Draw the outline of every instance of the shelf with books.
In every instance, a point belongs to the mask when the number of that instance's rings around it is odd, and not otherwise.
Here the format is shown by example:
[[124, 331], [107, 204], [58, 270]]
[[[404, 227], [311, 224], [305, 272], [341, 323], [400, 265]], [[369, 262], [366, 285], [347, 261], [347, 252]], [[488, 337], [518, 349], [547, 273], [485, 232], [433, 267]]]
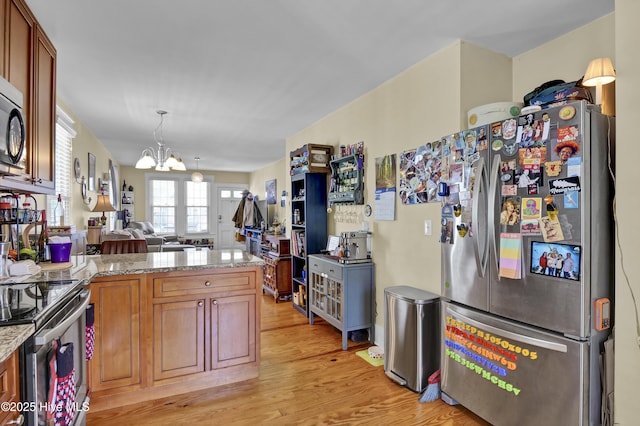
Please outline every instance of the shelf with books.
[[327, 222], [327, 173], [305, 173], [293, 176], [291, 181], [292, 187], [291, 218], [291, 254], [293, 305], [295, 309], [308, 316], [308, 307], [306, 301], [307, 290], [306, 285], [307, 257], [311, 254], [317, 254], [326, 247], [328, 233]]

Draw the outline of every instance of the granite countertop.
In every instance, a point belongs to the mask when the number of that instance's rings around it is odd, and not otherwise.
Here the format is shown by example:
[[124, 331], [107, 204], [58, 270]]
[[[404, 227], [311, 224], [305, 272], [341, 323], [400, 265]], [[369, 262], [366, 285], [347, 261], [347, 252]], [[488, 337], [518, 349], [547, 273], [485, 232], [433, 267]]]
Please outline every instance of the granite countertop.
[[19, 325], [0, 327], [0, 362], [4, 361], [7, 358], [28, 338], [34, 333], [36, 327], [32, 324], [19, 324]]
[[[170, 252], [158, 252], [141, 254], [99, 255], [85, 256], [83, 262], [73, 262], [74, 266], [60, 271], [46, 270], [30, 277], [22, 282], [64, 280], [70, 279], [77, 280], [82, 280], [88, 283], [94, 278], [104, 276], [128, 275], [155, 272], [163, 272], [206, 269], [215, 268], [231, 268], [263, 266], [263, 260], [242, 250], [204, 250], [206, 251]], [[28, 338], [35, 331], [33, 323], [28, 325], [0, 326], [0, 362], [4, 360]]]

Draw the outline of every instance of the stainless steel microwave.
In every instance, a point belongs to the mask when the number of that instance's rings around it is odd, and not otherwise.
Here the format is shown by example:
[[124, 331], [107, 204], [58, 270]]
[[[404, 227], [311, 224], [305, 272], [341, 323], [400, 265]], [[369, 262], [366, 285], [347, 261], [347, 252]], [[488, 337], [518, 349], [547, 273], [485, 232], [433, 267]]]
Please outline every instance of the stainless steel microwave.
[[26, 166], [26, 154], [25, 150], [26, 136], [26, 129], [25, 120], [23, 112], [23, 94], [5, 79], [0, 77], [0, 174], [23, 174]]

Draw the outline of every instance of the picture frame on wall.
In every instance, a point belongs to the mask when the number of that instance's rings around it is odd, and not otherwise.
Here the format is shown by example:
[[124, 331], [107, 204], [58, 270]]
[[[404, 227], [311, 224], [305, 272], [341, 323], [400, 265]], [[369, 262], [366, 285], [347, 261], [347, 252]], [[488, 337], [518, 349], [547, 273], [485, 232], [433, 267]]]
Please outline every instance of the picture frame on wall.
[[272, 179], [265, 182], [266, 197], [267, 203], [268, 204], [272, 205], [276, 204], [277, 200], [276, 199], [276, 190], [277, 184], [276, 179]]
[[92, 153], [88, 153], [88, 187], [89, 191], [96, 191], [96, 157]]

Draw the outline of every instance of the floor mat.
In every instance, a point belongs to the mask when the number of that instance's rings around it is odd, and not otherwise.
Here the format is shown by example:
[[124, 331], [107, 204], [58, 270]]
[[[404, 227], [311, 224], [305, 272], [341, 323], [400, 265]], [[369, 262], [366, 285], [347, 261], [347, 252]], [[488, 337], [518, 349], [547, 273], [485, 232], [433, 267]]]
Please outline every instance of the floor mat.
[[376, 367], [385, 365], [384, 364], [384, 358], [378, 358], [374, 359], [369, 356], [368, 349], [367, 349], [356, 352], [356, 356], [357, 355], [366, 361], [370, 364]]

